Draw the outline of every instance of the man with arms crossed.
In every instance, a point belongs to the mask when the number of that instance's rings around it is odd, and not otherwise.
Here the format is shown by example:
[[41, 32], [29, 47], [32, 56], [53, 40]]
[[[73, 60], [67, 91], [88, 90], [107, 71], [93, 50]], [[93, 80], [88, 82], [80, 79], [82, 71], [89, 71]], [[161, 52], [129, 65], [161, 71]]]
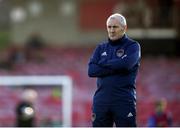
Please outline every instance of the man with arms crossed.
[[114, 123], [118, 127], [136, 127], [136, 85], [135, 87], [137, 73], [140, 63], [140, 46], [138, 42], [131, 39], [125, 33], [127, 28], [126, 19], [120, 14], [117, 13], [110, 16], [107, 20], [106, 25], [107, 25], [108, 39], [97, 46], [93, 54], [90, 59], [88, 67], [88, 73], [89, 77], [97, 77], [97, 89], [94, 96], [93, 101], [93, 110], [92, 121], [93, 127], [112, 127]]

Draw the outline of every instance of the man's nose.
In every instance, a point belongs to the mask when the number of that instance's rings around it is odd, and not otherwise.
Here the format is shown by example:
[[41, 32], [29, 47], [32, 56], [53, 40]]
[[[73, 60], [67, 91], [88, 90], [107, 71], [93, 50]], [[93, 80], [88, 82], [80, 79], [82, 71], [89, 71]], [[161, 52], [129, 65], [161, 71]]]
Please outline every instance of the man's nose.
[[110, 32], [114, 32], [114, 28], [112, 27], [110, 27]]

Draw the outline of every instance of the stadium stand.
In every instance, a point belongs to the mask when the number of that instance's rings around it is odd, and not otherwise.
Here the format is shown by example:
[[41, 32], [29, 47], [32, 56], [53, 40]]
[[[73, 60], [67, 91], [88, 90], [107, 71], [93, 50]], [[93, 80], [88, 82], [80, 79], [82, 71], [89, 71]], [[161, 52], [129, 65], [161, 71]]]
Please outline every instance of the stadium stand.
[[[91, 126], [91, 99], [93, 95], [95, 88], [95, 79], [88, 78], [87, 73], [87, 67], [88, 59], [93, 48], [67, 48], [53, 47], [49, 47], [45, 48], [41, 51], [43, 56], [43, 61], [33, 60], [28, 60], [19, 64], [14, 64], [13, 68], [9, 70], [1, 68], [0, 71], [0, 75], [68, 75], [72, 77], [73, 81], [73, 126]], [[137, 82], [137, 88], [138, 92], [137, 99], [138, 126], [146, 126], [146, 122], [149, 115], [153, 109], [153, 104], [154, 100], [163, 97], [167, 99], [168, 103], [168, 109], [172, 111], [174, 126], [180, 126], [180, 119], [178, 115], [180, 114], [179, 108], [180, 106], [179, 97], [180, 99], [179, 91], [180, 91], [179, 87], [180, 79], [179, 81], [180, 71], [180, 67], [179, 69], [180, 61], [178, 58], [169, 58], [162, 56], [154, 58], [155, 57], [146, 57], [142, 59], [141, 66], [138, 77]], [[37, 123], [38, 126], [42, 126], [43, 118], [47, 118], [47, 114], [51, 120], [59, 121], [61, 117], [56, 117], [61, 114], [59, 106], [61, 105], [61, 101], [57, 100], [52, 97], [52, 88], [45, 88], [43, 91], [39, 88], [37, 88], [38, 94], [40, 94], [36, 106], [38, 112]], [[13, 126], [15, 118], [14, 108], [19, 99], [18, 93], [23, 90], [12, 91], [15, 89], [11, 87], [0, 86], [0, 116], [0, 122], [0, 126]], [[10, 95], [5, 95], [8, 93]], [[8, 117], [8, 121], [6, 120]]]
[[[13, 75], [68, 75], [72, 77], [73, 81], [73, 101], [72, 126], [91, 126], [91, 107], [92, 97], [96, 88], [96, 80], [87, 76], [87, 66], [88, 60], [96, 42], [101, 39], [105, 28], [105, 21], [108, 16], [114, 12], [121, 13], [127, 18], [129, 35], [138, 40], [142, 47], [142, 57], [141, 64], [137, 80], [137, 118], [138, 126], [147, 126], [147, 121], [148, 117], [154, 108], [153, 104], [155, 100], [162, 97], [167, 99], [168, 105], [168, 110], [172, 111], [173, 121], [173, 126], [180, 126], [180, 58], [175, 55], [180, 55], [180, 18], [179, 14], [180, 6], [180, 0], [80, 0], [60, 1], [56, 0], [52, 1], [47, 0], [31, 1], [16, 0], [12, 1], [4, 0], [0, 0], [0, 76]], [[54, 87], [40, 88], [34, 87], [39, 95], [35, 105], [37, 111], [36, 120], [37, 126], [51, 126], [61, 124], [62, 113], [61, 108], [62, 101], [56, 98], [60, 96], [59, 92], [54, 92]], [[9, 86], [0, 86], [0, 127], [14, 127], [15, 123], [15, 107], [20, 99], [20, 94], [23, 88], [16, 88]], [[31, 54], [27, 53], [22, 47], [30, 33], [37, 30], [42, 34], [48, 45], [51, 44], [52, 46], [44, 47], [36, 52], [30, 50]], [[17, 9], [18, 15], [15, 15], [13, 21], [12, 13], [10, 19], [9, 14], [12, 9]], [[14, 44], [18, 43], [22, 45], [19, 47], [14, 46], [1, 49], [8, 44]], [[6, 36], [7, 31], [9, 31], [8, 39], [12, 40], [12, 42], [4, 40], [3, 32]], [[27, 10], [27, 19], [22, 16]], [[37, 15], [33, 15], [35, 11], [39, 11]], [[82, 43], [84, 46], [75, 47]], [[169, 1], [174, 3], [170, 6], [173, 3], [167, 4]], [[61, 45], [56, 47], [56, 43]], [[68, 47], [72, 44], [74, 47]], [[160, 1], [166, 3], [164, 5]], [[13, 8], [17, 6], [21, 8]], [[35, 10], [29, 10], [35, 8]]]

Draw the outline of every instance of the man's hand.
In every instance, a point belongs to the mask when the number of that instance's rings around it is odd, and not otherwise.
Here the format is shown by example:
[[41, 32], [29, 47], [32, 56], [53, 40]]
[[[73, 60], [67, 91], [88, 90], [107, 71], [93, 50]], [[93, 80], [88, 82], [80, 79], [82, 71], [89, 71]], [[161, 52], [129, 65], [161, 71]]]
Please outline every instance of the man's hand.
[[98, 64], [102, 66], [106, 64], [107, 63], [107, 59], [105, 58], [101, 58], [98, 62]]

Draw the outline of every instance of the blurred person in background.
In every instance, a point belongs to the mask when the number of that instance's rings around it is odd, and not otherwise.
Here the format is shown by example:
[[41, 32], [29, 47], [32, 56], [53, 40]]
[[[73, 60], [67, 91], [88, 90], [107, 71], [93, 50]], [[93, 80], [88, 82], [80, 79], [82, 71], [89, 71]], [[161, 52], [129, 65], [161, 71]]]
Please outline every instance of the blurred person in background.
[[168, 127], [172, 126], [172, 118], [171, 113], [167, 111], [167, 103], [165, 99], [159, 99], [161, 100], [157, 100], [155, 103], [155, 112], [151, 114], [148, 120], [148, 126], [151, 127]]
[[108, 18], [106, 22], [107, 29], [108, 35], [108, 39], [97, 46], [93, 54], [90, 59], [88, 66], [88, 73], [89, 77], [97, 77], [97, 89], [94, 96], [93, 101], [93, 106], [92, 110], [93, 112], [92, 117], [92, 121], [93, 127], [112, 127], [114, 124], [118, 127], [136, 127], [136, 88], [135, 83], [138, 70], [140, 63], [140, 46], [138, 42], [131, 39], [127, 36], [126, 32], [127, 26], [125, 17], [120, 14], [116, 13]]
[[37, 32], [33, 32], [30, 36], [26, 43], [26, 48], [28, 49], [35, 50], [39, 50], [43, 48], [44, 46], [44, 42], [40, 34], [40, 33]]
[[21, 101], [17, 104], [16, 111], [16, 126], [19, 127], [34, 127], [35, 125], [35, 114], [34, 103], [37, 97], [37, 95], [36, 91], [31, 89], [28, 89], [24, 91], [22, 95], [22, 101]]
[[12, 66], [16, 64], [21, 64], [25, 62], [26, 60], [25, 54], [24, 53], [24, 49], [19, 47], [13, 47], [10, 52], [9, 55], [8, 59], [9, 61], [12, 65]]
[[42, 60], [43, 58], [41, 54], [41, 50], [45, 47], [44, 39], [43, 41], [41, 34], [37, 32], [33, 32], [30, 36], [25, 45], [25, 52], [27, 59], [29, 59]]
[[171, 23], [172, 21], [173, 12], [172, 14], [173, 10], [173, 0], [158, 0], [159, 6], [159, 23], [160, 21], [159, 25], [163, 27], [169, 27], [169, 26], [173, 24]]

